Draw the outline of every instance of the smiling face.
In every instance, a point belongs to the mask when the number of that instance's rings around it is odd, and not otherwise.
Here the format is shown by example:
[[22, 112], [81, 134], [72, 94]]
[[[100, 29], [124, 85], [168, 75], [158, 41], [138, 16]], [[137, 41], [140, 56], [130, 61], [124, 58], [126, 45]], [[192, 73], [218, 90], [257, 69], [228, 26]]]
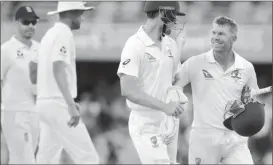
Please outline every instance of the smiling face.
[[225, 52], [231, 49], [233, 44], [236, 40], [236, 38], [237, 38], [231, 30], [231, 28], [228, 24], [220, 25], [216, 23], [213, 23], [213, 27], [211, 33], [211, 40], [212, 48], [214, 51]]

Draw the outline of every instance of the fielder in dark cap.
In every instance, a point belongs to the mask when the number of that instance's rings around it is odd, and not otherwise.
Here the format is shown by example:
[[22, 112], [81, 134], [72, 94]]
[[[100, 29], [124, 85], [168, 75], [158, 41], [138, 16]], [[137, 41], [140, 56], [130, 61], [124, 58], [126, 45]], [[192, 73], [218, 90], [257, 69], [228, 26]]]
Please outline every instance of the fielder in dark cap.
[[[184, 40], [176, 35], [172, 36], [173, 33], [183, 31], [183, 26], [179, 27], [180, 23], [177, 18], [186, 15], [180, 9], [179, 3], [175, 1], [146, 1], [144, 7], [144, 11], [148, 17], [145, 24], [141, 26], [137, 32], [128, 39], [122, 51], [120, 64], [117, 73], [120, 78], [121, 88], [121, 94], [127, 99], [127, 103], [131, 111], [129, 122], [129, 132], [142, 164], [176, 164], [177, 147], [179, 120], [172, 116], [179, 116], [185, 109], [184, 105], [187, 101], [186, 97], [183, 93], [181, 88], [172, 86], [173, 81], [180, 65], [180, 53], [184, 45]], [[178, 101], [167, 102], [166, 96], [168, 92], [178, 94], [177, 98], [182, 98]], [[163, 121], [171, 121], [165, 123]], [[164, 120], [169, 117], [170, 119]], [[169, 134], [165, 133], [172, 132]]]
[[35, 152], [38, 140], [39, 131], [38, 120], [38, 114], [35, 108], [36, 83], [37, 67], [37, 63], [36, 59], [38, 54], [39, 43], [31, 39], [35, 32], [35, 27], [39, 18], [34, 11], [32, 7], [28, 6], [22, 6], [16, 11], [15, 18], [15, 26], [16, 30], [15, 35], [12, 36], [10, 40], [1, 45], [1, 90], [3, 107], [1, 107], [2, 113], [2, 117], [1, 122], [3, 134], [4, 135], [9, 153], [9, 163], [14, 164], [36, 164], [35, 157]]
[[27, 39], [31, 39], [33, 36], [35, 32], [35, 28], [37, 23], [39, 19], [39, 18], [31, 6], [21, 6], [17, 11], [15, 15], [15, 20], [16, 20], [18, 24], [17, 29], [21, 37]]

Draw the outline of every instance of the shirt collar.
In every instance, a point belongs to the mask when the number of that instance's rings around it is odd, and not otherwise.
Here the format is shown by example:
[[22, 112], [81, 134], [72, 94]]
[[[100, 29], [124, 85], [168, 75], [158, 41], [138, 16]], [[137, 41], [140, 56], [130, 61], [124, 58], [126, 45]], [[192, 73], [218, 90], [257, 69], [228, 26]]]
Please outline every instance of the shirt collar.
[[[234, 51], [233, 52], [235, 56], [235, 61], [233, 65], [236, 69], [243, 69], [243, 63], [241, 58], [239, 54]], [[209, 63], [217, 63], [217, 62], [214, 57], [212, 48], [209, 52], [207, 52], [206, 58]]]
[[144, 28], [143, 30], [144, 25], [142, 25], [137, 32], [137, 35], [140, 39], [145, 45], [146, 46], [150, 46], [156, 43], [147, 35], [147, 34], [144, 30]]
[[15, 36], [14, 34], [11, 38], [12, 41], [20, 48], [31, 48], [33, 45], [33, 41], [31, 41], [32, 43], [30, 47], [27, 47], [29, 46], [25, 44], [18, 40]]

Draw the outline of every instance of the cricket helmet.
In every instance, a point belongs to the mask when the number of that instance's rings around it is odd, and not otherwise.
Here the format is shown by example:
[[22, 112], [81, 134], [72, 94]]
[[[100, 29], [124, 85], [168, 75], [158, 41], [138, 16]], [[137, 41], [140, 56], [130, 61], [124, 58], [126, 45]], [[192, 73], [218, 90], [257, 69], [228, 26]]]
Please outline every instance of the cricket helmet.
[[180, 11], [180, 7], [179, 2], [175, 1], [146, 1], [144, 5], [144, 12], [146, 13], [150, 12], [154, 12], [158, 11], [164, 24], [162, 36], [164, 36], [166, 32], [166, 26], [168, 25], [175, 32], [173, 33], [175, 37], [173, 38], [176, 38], [179, 34], [179, 33], [183, 31], [185, 23], [185, 22], [182, 17], [176, 17], [179, 16], [185, 16], [186, 14]]
[[225, 116], [225, 119], [223, 123], [225, 127], [231, 130], [233, 130], [238, 134], [242, 136], [249, 137], [254, 135], [260, 131], [263, 127], [265, 122], [265, 118], [264, 105], [256, 101], [252, 101], [245, 104], [239, 101], [236, 101], [231, 104], [234, 105], [227, 110], [226, 114], [230, 114], [230, 115], [227, 119]]
[[175, 15], [180, 16], [185, 16], [185, 13], [184, 13], [180, 11], [180, 7], [179, 2], [175, 1], [146, 1], [144, 7], [144, 11], [145, 13], [150, 12], [162, 10], [173, 10]]

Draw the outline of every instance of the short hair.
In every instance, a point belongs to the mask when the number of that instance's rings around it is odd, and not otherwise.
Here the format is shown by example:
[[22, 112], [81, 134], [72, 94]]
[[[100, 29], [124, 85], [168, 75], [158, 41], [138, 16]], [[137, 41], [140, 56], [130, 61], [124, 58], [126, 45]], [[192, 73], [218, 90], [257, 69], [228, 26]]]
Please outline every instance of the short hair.
[[220, 17], [216, 17], [213, 22], [213, 24], [217, 24], [222, 26], [227, 25], [230, 27], [230, 32], [236, 35], [237, 37], [238, 28], [238, 24], [232, 19], [228, 17], [224, 16], [218, 16]]

